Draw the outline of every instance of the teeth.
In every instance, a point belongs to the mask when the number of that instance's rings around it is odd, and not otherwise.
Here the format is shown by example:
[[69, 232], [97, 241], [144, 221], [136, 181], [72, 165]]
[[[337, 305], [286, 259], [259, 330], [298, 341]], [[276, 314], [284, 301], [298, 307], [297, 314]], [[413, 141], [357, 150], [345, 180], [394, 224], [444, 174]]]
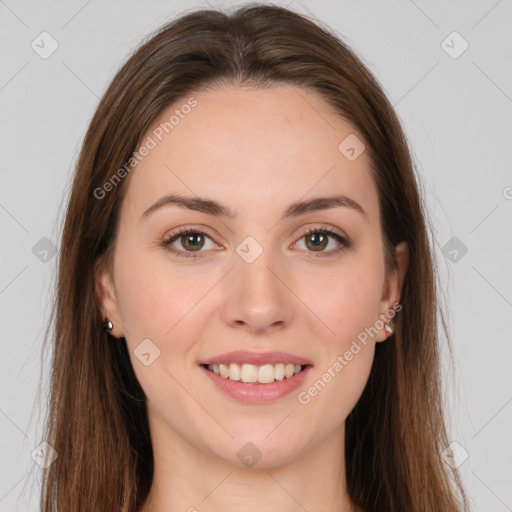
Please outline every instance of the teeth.
[[214, 373], [226, 379], [241, 381], [245, 383], [255, 383], [257, 382], [262, 384], [271, 383], [275, 380], [281, 381], [285, 378], [290, 378], [301, 371], [301, 365], [279, 363], [274, 365], [268, 364], [260, 366], [249, 364], [245, 364], [240, 365], [235, 362], [230, 364], [218, 364], [208, 365], [208, 369]]
[[274, 365], [274, 378], [279, 381], [283, 380], [285, 376], [285, 365], [281, 363]]
[[250, 364], [243, 364], [241, 368], [241, 380], [244, 382], [249, 382], [253, 383], [257, 381], [258, 379], [258, 367], [254, 365]]
[[237, 381], [241, 380], [241, 375], [240, 366], [235, 363], [231, 363], [229, 369], [229, 379]]
[[257, 377], [257, 381], [261, 383], [272, 383], [275, 379], [275, 371], [273, 365], [269, 364], [261, 366], [258, 369]]
[[222, 364], [218, 365], [208, 365], [209, 370], [210, 369], [212, 369], [216, 366], [218, 366], [220, 375], [224, 378], [228, 378], [229, 376], [229, 366], [226, 366], [225, 364]]

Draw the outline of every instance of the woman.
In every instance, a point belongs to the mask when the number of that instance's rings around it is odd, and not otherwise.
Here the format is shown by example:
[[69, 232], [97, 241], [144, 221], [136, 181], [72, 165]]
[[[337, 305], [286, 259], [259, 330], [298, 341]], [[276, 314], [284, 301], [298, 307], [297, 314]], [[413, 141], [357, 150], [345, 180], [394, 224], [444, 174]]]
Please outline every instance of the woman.
[[444, 424], [440, 386], [435, 266], [422, 202], [405, 136], [392, 107], [373, 76], [351, 50], [328, 29], [284, 8], [250, 4], [229, 15], [213, 10], [189, 13], [163, 27], [128, 59], [101, 100], [85, 138], [75, 174], [62, 238], [55, 317], [55, 341], [47, 441], [59, 455], [45, 473], [41, 509], [153, 512], [173, 510], [443, 511], [467, 511], [467, 502], [458, 474], [445, 465], [440, 455], [449, 443]]

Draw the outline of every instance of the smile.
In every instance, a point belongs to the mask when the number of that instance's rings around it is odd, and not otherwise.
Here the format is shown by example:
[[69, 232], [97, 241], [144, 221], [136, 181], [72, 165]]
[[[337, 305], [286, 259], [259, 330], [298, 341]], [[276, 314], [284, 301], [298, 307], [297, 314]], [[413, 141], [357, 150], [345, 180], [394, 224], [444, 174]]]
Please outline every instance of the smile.
[[242, 403], [251, 404], [266, 403], [278, 400], [290, 394], [304, 383], [313, 367], [312, 361], [303, 357], [283, 351], [261, 352], [239, 350], [216, 355], [199, 362], [199, 367], [207, 378], [223, 395]]
[[242, 364], [234, 363], [223, 363], [219, 364], [212, 364], [204, 365], [207, 369], [220, 377], [234, 381], [239, 381], [243, 383], [252, 383], [267, 384], [290, 378], [302, 371], [307, 366], [298, 364], [288, 363], [266, 364], [259, 366], [247, 363]]

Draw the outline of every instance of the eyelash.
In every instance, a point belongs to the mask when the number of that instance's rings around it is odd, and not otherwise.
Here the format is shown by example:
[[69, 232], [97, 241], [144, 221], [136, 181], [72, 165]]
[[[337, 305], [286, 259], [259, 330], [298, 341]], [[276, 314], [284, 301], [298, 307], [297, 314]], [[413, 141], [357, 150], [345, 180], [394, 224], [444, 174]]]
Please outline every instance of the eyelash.
[[[322, 252], [314, 255], [314, 251], [306, 251], [312, 253], [311, 257], [330, 257], [340, 253], [347, 248], [351, 247], [351, 243], [345, 238], [340, 235], [329, 228], [321, 228], [316, 227], [306, 229], [301, 235], [298, 240], [299, 241], [305, 237], [312, 234], [326, 234], [335, 239], [338, 243], [343, 244], [338, 248], [330, 251], [326, 253]], [[170, 245], [179, 238], [188, 234], [199, 234], [204, 235], [211, 239], [205, 232], [189, 227], [191, 228], [182, 228], [177, 232], [171, 233], [169, 237], [162, 241], [161, 245], [167, 250], [179, 257], [193, 258], [204, 257], [199, 254], [205, 251], [190, 252], [192, 251], [179, 251]]]

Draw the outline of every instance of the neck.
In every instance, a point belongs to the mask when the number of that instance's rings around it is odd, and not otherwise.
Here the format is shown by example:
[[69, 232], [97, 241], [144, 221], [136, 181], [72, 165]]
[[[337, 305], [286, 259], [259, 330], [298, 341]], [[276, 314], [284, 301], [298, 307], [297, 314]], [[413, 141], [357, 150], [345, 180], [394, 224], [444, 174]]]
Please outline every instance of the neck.
[[190, 512], [212, 512], [220, 510], [224, 512], [253, 512], [264, 510], [271, 512], [296, 512], [299, 508], [311, 512], [356, 512], [356, 508], [352, 505], [347, 492], [344, 458], [344, 425], [322, 443], [281, 465], [269, 467], [257, 464], [251, 468], [242, 467], [199, 450], [176, 435], [170, 434], [168, 429], [152, 427], [153, 446], [159, 447], [154, 452], [154, 476], [150, 493], [139, 512], [166, 512], [170, 510], [180, 510]]

